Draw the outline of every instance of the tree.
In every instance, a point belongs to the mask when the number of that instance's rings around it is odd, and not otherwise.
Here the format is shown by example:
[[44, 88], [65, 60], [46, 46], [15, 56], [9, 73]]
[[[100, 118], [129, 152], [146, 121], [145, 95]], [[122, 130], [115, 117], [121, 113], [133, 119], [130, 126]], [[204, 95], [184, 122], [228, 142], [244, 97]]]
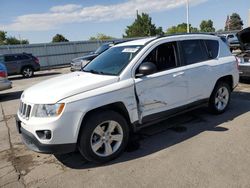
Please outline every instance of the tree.
[[230, 22], [229, 26], [230, 30], [239, 30], [243, 29], [243, 22], [239, 14], [235, 13], [233, 13], [230, 17]]
[[6, 36], [7, 32], [3, 31], [0, 31], [0, 45], [1, 45], [5, 44], [6, 40]]
[[124, 38], [142, 37], [147, 36], [151, 36], [160, 35], [164, 34], [162, 28], [163, 27], [158, 27], [158, 28], [152, 23], [152, 19], [151, 18], [148, 14], [144, 13], [140, 14], [142, 15], [138, 14], [135, 20], [131, 25], [126, 27]]
[[29, 41], [27, 40], [18, 40], [17, 38], [10, 36], [12, 37], [7, 37], [6, 40], [6, 44], [11, 45], [25, 44], [29, 44]]
[[[183, 33], [187, 33], [187, 24], [185, 23], [181, 23], [183, 24], [178, 24], [177, 26], [173, 26], [167, 29], [167, 30], [166, 34], [170, 34]], [[189, 25], [190, 29], [190, 32], [197, 32], [200, 31], [196, 28], [191, 26], [191, 24]]]
[[7, 37], [7, 32], [3, 31], [0, 31], [0, 45], [10, 45], [25, 44], [29, 44], [29, 41], [27, 40], [20, 40], [15, 37], [11, 36]]
[[215, 32], [215, 28], [213, 26], [213, 21], [211, 20], [203, 20], [200, 25], [200, 31], [203, 32]]
[[114, 37], [110, 36], [100, 33], [99, 33], [95, 36], [90, 37], [89, 41], [90, 40], [107, 40], [114, 39]]
[[52, 43], [59, 42], [68, 42], [69, 40], [64, 37], [64, 36], [60, 34], [57, 34], [53, 37], [52, 42]]

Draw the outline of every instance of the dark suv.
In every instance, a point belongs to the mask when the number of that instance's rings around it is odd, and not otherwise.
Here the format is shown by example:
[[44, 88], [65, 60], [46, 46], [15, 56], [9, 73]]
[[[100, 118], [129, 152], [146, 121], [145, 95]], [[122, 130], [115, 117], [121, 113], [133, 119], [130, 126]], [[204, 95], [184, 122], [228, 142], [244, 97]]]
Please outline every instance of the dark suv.
[[19, 53], [21, 54], [6, 54], [0, 55], [1, 56], [3, 57], [5, 66], [7, 67], [8, 75], [14, 75], [21, 74], [24, 76], [22, 77], [28, 78], [33, 76], [35, 71], [39, 71], [40, 70], [40, 66], [38, 58], [35, 57], [31, 54], [23, 53]]

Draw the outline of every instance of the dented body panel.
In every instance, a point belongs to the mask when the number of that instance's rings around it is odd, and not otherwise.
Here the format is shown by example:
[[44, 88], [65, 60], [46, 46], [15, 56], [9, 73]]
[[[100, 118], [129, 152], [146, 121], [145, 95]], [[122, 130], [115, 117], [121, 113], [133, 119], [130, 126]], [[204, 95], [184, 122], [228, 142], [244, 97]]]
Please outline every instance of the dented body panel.
[[[184, 35], [156, 38], [151, 38], [119, 44], [110, 49], [122, 46], [140, 45], [144, 45], [143, 47], [120, 73], [119, 75], [114, 76], [90, 73], [71, 73], [67, 75], [49, 80], [25, 90], [21, 98], [21, 101], [31, 106], [31, 116], [27, 119], [22, 116], [18, 110], [18, 116], [21, 122], [21, 126], [36, 138], [40, 143], [49, 145], [58, 144], [73, 144], [77, 143], [80, 129], [87, 114], [97, 109], [101, 109], [106, 106], [118, 103], [125, 107], [128, 118], [127, 122], [131, 125], [137, 123], [141, 124], [143, 119], [148, 116], [184, 106], [194, 102], [209, 98], [217, 81], [224, 76], [232, 76], [232, 87], [236, 87], [239, 78], [235, 60], [224, 43], [217, 37], [208, 35], [194, 34], [188, 36]], [[156, 47], [164, 43], [175, 41], [189, 40], [191, 39], [218, 40], [220, 47], [218, 57], [215, 59], [189, 65], [184, 65], [180, 57], [177, 67], [140, 77], [136, 77], [136, 71], [148, 54]], [[34, 116], [35, 110], [34, 106], [38, 104], [60, 104], [65, 103], [64, 110], [60, 116], [56, 117], [38, 118]], [[50, 130], [52, 138], [48, 140], [39, 138], [37, 134], [37, 130]]]

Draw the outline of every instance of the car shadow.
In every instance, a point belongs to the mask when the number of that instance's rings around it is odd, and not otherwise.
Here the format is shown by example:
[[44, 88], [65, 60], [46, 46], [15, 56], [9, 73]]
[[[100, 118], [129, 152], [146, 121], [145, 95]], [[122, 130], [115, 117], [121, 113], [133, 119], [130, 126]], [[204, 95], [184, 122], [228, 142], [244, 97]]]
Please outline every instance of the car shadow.
[[[39, 77], [50, 76], [54, 75], [63, 74], [60, 72], [50, 72], [42, 73], [36, 72], [38, 73], [35, 73], [33, 77], [30, 78], [33, 78]], [[8, 79], [12, 81], [17, 80], [25, 79], [29, 79], [29, 78], [25, 78], [21, 75], [18, 75], [14, 76], [9, 76]]]
[[[125, 152], [119, 158], [112, 161], [101, 166], [106, 166], [118, 163], [121, 163], [140, 158], [162, 150], [174, 145], [178, 144], [195, 136], [203, 132], [208, 131], [214, 131], [223, 133], [229, 129], [221, 126], [222, 123], [231, 121], [237, 117], [241, 115], [250, 111], [250, 105], [246, 101], [250, 101], [250, 93], [234, 92], [232, 95], [232, 99], [230, 107], [224, 114], [220, 115], [213, 115], [208, 113], [207, 108], [203, 108], [188, 112], [188, 113], [174, 117], [162, 122], [143, 129], [138, 132], [133, 134], [127, 147]], [[79, 152], [70, 153], [61, 155], [54, 155], [61, 163], [70, 168], [77, 169], [83, 169], [99, 167], [100, 165], [92, 163], [87, 161], [81, 156]], [[243, 96], [244, 94], [245, 98], [239, 98], [239, 96]]]
[[0, 102], [10, 101], [13, 100], [20, 99], [22, 92], [23, 94], [23, 89], [22, 91], [11, 92], [5, 93], [0, 94]]

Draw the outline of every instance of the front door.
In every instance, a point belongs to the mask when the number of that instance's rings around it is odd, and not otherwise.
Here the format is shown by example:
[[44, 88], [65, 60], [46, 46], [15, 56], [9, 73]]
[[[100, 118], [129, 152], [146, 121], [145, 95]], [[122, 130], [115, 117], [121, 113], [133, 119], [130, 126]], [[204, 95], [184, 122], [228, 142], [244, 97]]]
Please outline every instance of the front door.
[[8, 73], [9, 74], [13, 74], [17, 72], [18, 64], [18, 62], [17, 55], [5, 55], [4, 58], [4, 63], [7, 69]]
[[185, 67], [178, 66], [178, 52], [177, 47], [175, 42], [161, 44], [157, 47], [147, 56], [143, 62], [151, 62], [155, 64], [157, 68], [157, 72], [156, 73], [138, 78], [135, 78], [135, 85], [139, 103], [140, 119], [143, 122], [157, 118], [169, 110], [186, 104], [186, 100], [188, 95], [188, 80], [185, 74]]

